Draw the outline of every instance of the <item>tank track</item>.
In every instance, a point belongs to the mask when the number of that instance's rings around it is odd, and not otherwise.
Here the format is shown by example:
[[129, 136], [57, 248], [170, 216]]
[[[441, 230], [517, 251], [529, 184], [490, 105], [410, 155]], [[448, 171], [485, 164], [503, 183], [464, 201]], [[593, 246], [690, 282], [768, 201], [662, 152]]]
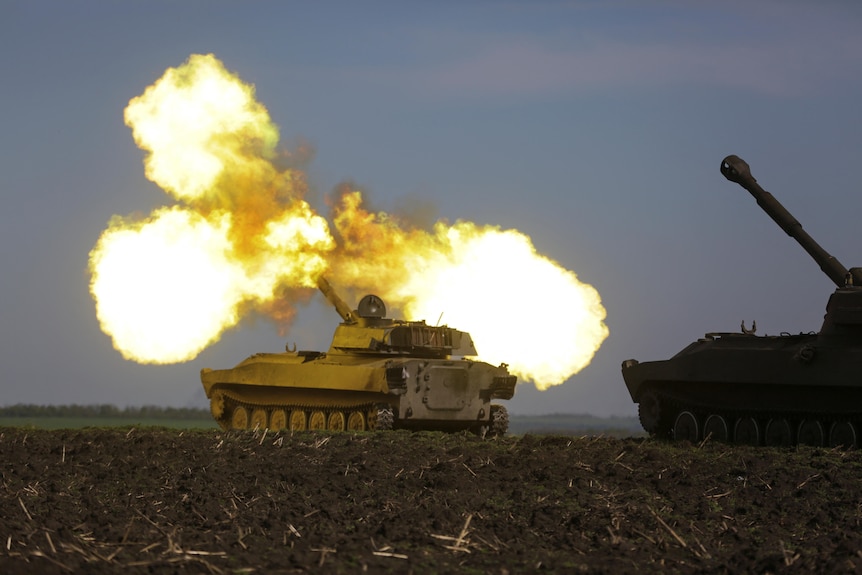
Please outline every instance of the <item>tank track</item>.
[[329, 403], [325, 404], [280, 402], [276, 403], [255, 403], [242, 399], [239, 395], [227, 390], [221, 390], [212, 395], [211, 410], [214, 419], [223, 430], [248, 430], [263, 429], [301, 431], [306, 430], [363, 431], [389, 430], [396, 427], [396, 418], [392, 407], [386, 403], [373, 402]]
[[494, 404], [492, 404], [490, 408], [490, 424], [487, 429], [487, 435], [494, 436], [503, 436], [508, 432], [509, 422], [508, 412], [505, 406]]
[[645, 403], [639, 403], [639, 415], [642, 426], [653, 436], [664, 439], [685, 440], [695, 443], [706, 439], [747, 445], [786, 446], [805, 445], [853, 448], [859, 446], [862, 439], [862, 414], [838, 414], [810, 410], [804, 411], [791, 411], [772, 409], [718, 409], [677, 397], [667, 393], [651, 391], [658, 407]]

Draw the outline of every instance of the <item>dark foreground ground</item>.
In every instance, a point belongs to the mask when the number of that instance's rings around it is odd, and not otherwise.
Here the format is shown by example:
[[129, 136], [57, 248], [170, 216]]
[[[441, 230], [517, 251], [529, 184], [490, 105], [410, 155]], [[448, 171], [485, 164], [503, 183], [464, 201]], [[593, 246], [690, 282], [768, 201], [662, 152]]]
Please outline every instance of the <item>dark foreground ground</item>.
[[284, 435], [155, 429], [97, 429], [38, 431], [0, 427], [0, 573], [362, 573], [673, 573], [862, 572], [862, 452], [811, 448], [780, 449], [658, 443], [651, 440], [528, 435], [486, 440], [473, 436], [401, 432]]

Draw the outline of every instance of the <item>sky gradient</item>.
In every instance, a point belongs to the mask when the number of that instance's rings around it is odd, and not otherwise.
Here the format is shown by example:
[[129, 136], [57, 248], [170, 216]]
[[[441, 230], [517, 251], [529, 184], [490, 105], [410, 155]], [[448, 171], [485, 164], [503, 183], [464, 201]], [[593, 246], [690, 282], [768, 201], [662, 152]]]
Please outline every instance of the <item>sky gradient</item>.
[[[862, 264], [856, 229], [862, 208], [862, 112], [862, 5], [846, 2], [488, 2], [75, 2], [12, 2], [0, 5], [0, 188], [3, 200], [0, 222], [1, 404], [32, 403], [203, 405], [199, 369], [230, 367], [254, 352], [282, 350], [286, 340], [305, 349], [325, 349], [339, 317], [317, 297], [284, 338], [265, 319], [247, 320], [191, 362], [168, 366], [143, 366], [122, 359], [99, 328], [89, 291], [88, 254], [112, 215], [146, 214], [170, 199], [144, 176], [143, 158], [122, 118], [125, 106], [171, 67], [180, 66], [193, 53], [212, 53], [256, 90], [289, 148], [305, 142], [315, 151], [308, 172], [315, 206], [340, 182], [351, 181], [364, 188], [373, 206], [386, 212], [408, 204], [434, 219], [463, 220], [517, 229], [531, 237], [538, 251], [571, 270], [601, 293], [611, 334], [588, 367], [562, 385], [543, 392], [522, 384], [507, 407], [514, 414], [568, 413], [634, 414], [618, 368], [623, 359], [666, 359], [708, 331], [738, 331], [740, 322], [756, 320], [759, 334], [817, 331], [833, 286], [807, 255], [758, 208], [748, 193], [719, 175], [719, 162], [730, 153], [746, 159], [758, 181], [798, 218], [808, 232], [847, 267]], [[532, 302], [511, 302], [511, 338], [542, 338], [530, 325], [542, 293]]]

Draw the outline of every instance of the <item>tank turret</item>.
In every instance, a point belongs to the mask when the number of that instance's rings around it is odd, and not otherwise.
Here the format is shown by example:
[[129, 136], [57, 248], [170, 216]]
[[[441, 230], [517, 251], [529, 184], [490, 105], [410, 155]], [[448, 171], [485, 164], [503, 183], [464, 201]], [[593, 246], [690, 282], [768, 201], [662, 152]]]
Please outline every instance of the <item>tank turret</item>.
[[804, 231], [801, 224], [769, 193], [758, 184], [746, 162], [731, 154], [722, 161], [720, 171], [728, 179], [748, 190], [763, 210], [810, 255], [836, 287], [827, 304], [823, 325], [818, 333], [783, 334], [776, 336], [758, 336], [743, 327], [740, 333], [711, 332], [682, 350], [668, 360], [645, 362], [629, 359], [622, 362], [622, 374], [631, 397], [638, 405], [639, 416], [644, 429], [652, 435], [691, 441], [716, 440], [750, 444], [789, 445], [796, 444], [857, 446], [862, 425], [862, 386], [855, 372], [862, 359], [862, 268], [847, 269]]
[[317, 283], [319, 289], [341, 318], [328, 352], [287, 350], [283, 353], [257, 353], [231, 369], [215, 370], [203, 368], [201, 379], [216, 421], [225, 429], [270, 428], [350, 430], [354, 431], [397, 428], [450, 430], [469, 429], [479, 433], [504, 434], [508, 426], [508, 417], [504, 406], [490, 403], [496, 399], [510, 399], [514, 393], [516, 377], [509, 374], [506, 364], [495, 366], [470, 359], [477, 351], [469, 334], [447, 326], [431, 326], [422, 321], [407, 321], [387, 318], [384, 300], [373, 294], [365, 295], [354, 310], [338, 295], [326, 278], [320, 277]]
[[357, 310], [352, 311], [335, 292], [327, 280], [322, 277], [318, 280], [319, 288], [336, 310], [343, 321], [336, 329], [331, 346], [330, 351], [371, 352], [385, 354], [396, 354], [443, 359], [478, 355], [470, 334], [445, 326], [431, 326], [422, 321], [411, 321], [395, 320], [384, 317], [386, 313], [385, 303], [378, 296], [371, 294], [365, 296], [360, 300]]

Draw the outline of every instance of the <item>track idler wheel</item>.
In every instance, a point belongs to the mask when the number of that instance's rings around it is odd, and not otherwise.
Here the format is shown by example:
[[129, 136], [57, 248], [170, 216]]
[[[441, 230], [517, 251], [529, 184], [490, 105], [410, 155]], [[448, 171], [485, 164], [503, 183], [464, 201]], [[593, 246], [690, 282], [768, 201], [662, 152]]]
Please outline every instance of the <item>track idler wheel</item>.
[[214, 419], [217, 421], [221, 420], [225, 413], [225, 399], [222, 394], [217, 392], [212, 397], [210, 403], [211, 413]]

